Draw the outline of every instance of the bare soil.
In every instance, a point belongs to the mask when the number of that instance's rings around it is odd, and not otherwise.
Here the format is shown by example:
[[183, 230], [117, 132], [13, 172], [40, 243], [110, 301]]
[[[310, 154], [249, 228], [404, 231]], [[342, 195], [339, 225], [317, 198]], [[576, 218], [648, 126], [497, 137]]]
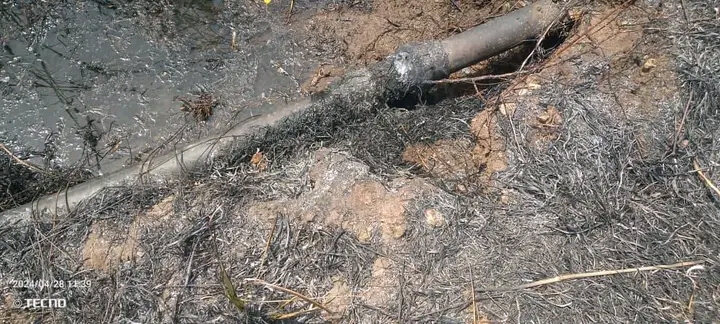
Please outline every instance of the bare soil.
[[[653, 101], [670, 99], [677, 92], [668, 60], [658, 52], [653, 57], [642, 53], [657, 50], [657, 44], [642, 44], [642, 23], [648, 23], [641, 9], [603, 8], [583, 14], [573, 34], [535, 73], [522, 77], [504, 90], [495, 102], [470, 121], [470, 139], [441, 140], [431, 143], [409, 143], [402, 155], [403, 162], [417, 165], [432, 178], [443, 180], [465, 180], [454, 188], [456, 192], [467, 193], [467, 181], [476, 181], [475, 186], [492, 189], [494, 174], [507, 169], [506, 145], [509, 140], [500, 133], [497, 118], [513, 120], [531, 127], [527, 139], [534, 148], [545, 149], [558, 138], [564, 123], [561, 110], [552, 105], [543, 105], [533, 93], [550, 83], [578, 84], [586, 78], [578, 68], [577, 59], [588, 65], [597, 60], [609, 60], [611, 69], [598, 77], [599, 88], [616, 98], [612, 112], [618, 119], [629, 118], [641, 119], [658, 118], [660, 113]], [[366, 165], [344, 152], [327, 149], [314, 151], [305, 176], [310, 188], [295, 198], [252, 202], [245, 206], [246, 215], [264, 224], [264, 236], [273, 227], [279, 215], [320, 228], [339, 228], [349, 233], [361, 244], [374, 242], [383, 248], [384, 254], [372, 263], [369, 279], [364, 285], [351, 287], [340, 277], [332, 278], [332, 286], [321, 298], [336, 314], [324, 314], [329, 319], [343, 320], [339, 315], [349, 310], [358, 301], [369, 307], [380, 308], [402, 297], [397, 293], [403, 275], [402, 264], [397, 262], [409, 247], [403, 239], [408, 229], [408, 204], [442, 194], [439, 188], [422, 179], [400, 177], [388, 182], [373, 176]], [[360, 13], [341, 9], [319, 14], [309, 19], [307, 29], [318, 37], [327, 37], [344, 49], [343, 53], [352, 68], [379, 60], [390, 54], [400, 45], [417, 41], [441, 38], [468, 26], [480, 16], [487, 16], [492, 8], [465, 3], [462, 12], [445, 1], [400, 1], [379, 2], [371, 13]], [[134, 220], [125, 231], [119, 232], [101, 222], [93, 223], [82, 253], [86, 268], [108, 271], [143, 255], [138, 243], [140, 229], [155, 231], [153, 224], [170, 221], [180, 228], [183, 221], [168, 208], [173, 202], [172, 195]], [[335, 67], [321, 67], [315, 77], [305, 83], [314, 93], [343, 73]], [[443, 213], [434, 208], [421, 210], [427, 227], [441, 229], [447, 222]], [[618, 26], [623, 19], [638, 22], [628, 27]], [[421, 284], [419, 280], [405, 279], [405, 284]], [[523, 101], [523, 111], [516, 109], [518, 101]], [[164, 294], [166, 304], [170, 303], [171, 294]], [[466, 322], [474, 322], [468, 312]]]
[[[692, 146], [702, 144], [711, 160], [720, 146], [692, 132], [714, 133], [712, 111], [688, 112], [680, 98], [686, 99], [673, 46], [663, 34], [654, 34], [652, 14], [681, 20], [679, 11], [646, 6], [592, 4], [572, 13], [578, 22], [549, 56], [531, 59], [523, 72], [495, 87], [485, 83], [472, 95], [409, 111], [386, 111], [327, 136], [329, 144], [319, 141], [287, 160], [274, 159], [284, 147], [258, 147], [255, 155], [219, 162], [202, 177], [167, 183], [166, 187], [113, 191], [87, 207], [68, 231], [62, 261], [77, 266], [77, 273], [91, 273], [103, 302], [132, 299], [148, 316], [115, 305], [118, 315], [44, 314], [5, 310], [3, 321], [70, 317], [99, 320], [138, 319], [153, 322], [244, 321], [266, 323], [288, 314], [286, 322], [335, 323], [674, 322], [710, 322], [718, 319], [718, 237], [717, 200], [689, 167]], [[402, 44], [445, 37], [514, 8], [506, 1], [469, 2], [392, 0], [374, 3], [371, 11], [340, 6], [292, 23], [339, 56], [331, 59], [302, 85], [306, 92], [318, 92], [347, 70], [383, 59]], [[702, 259], [702, 267], [668, 269], [554, 282], [521, 291], [499, 289], [566, 274], [674, 263]], [[226, 268], [240, 297], [250, 305], [242, 313], [227, 301], [218, 268]], [[252, 283], [258, 279], [291, 290], [325, 306], [325, 311], [285, 290]], [[473, 76], [492, 64], [484, 62], [453, 77]], [[400, 148], [394, 151], [383, 135], [399, 139]], [[717, 165], [707, 173], [717, 180]]]

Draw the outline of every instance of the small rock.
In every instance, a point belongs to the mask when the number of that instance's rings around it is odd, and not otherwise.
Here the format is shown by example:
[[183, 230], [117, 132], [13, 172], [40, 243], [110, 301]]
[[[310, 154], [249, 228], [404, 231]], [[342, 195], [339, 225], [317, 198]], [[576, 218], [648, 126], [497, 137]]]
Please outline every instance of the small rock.
[[510, 196], [508, 191], [506, 190], [502, 190], [501, 195], [499, 199], [500, 203], [504, 204], [506, 205], [510, 203]]
[[687, 139], [680, 141], [680, 148], [684, 149], [689, 145], [689, 141]]
[[406, 231], [406, 226], [403, 222], [399, 224], [394, 224], [389, 227], [391, 237], [395, 239], [399, 239], [403, 237]]
[[[326, 313], [326, 316], [330, 316], [337, 317], [342, 315], [347, 309], [352, 302], [352, 291], [348, 284], [343, 279], [339, 277], [335, 277], [333, 280], [333, 286], [331, 290], [326, 294], [325, 300], [327, 300], [326, 307], [334, 312], [335, 314], [331, 315]], [[341, 318], [337, 318], [338, 322]]]
[[642, 72], [646, 73], [648, 72], [657, 66], [656, 64], [656, 60], [653, 58], [648, 58], [644, 63], [642, 67]]
[[517, 106], [515, 103], [504, 103], [499, 106], [499, 112], [505, 116], [512, 116], [516, 110]]
[[581, 19], [584, 14], [584, 12], [580, 9], [571, 9], [568, 11], [568, 15], [573, 21], [577, 21]]
[[444, 225], [445, 223], [445, 219], [441, 212], [433, 208], [429, 208], [424, 211], [426, 222], [430, 225], [434, 227], [439, 227]]
[[261, 172], [266, 170], [268, 166], [268, 160], [264, 153], [262, 152], [258, 149], [256, 153], [252, 156], [250, 161], [252, 165], [256, 167], [258, 171], [262, 171]]
[[555, 106], [549, 105], [543, 113], [537, 117], [538, 122], [543, 126], [557, 126], [562, 123], [562, 119], [561, 115], [559, 111]]
[[372, 236], [372, 232], [373, 228], [371, 227], [366, 227], [368, 228], [361, 229], [357, 235], [358, 241], [365, 244], [370, 243]]

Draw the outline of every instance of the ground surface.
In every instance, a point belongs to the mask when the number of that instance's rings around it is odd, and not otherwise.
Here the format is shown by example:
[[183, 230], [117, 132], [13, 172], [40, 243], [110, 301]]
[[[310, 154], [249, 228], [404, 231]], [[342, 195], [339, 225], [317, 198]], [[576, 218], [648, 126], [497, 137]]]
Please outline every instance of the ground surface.
[[[720, 194], [717, 190], [720, 140], [720, 56], [717, 52], [720, 17], [703, 0], [678, 2], [576, 3], [575, 24], [558, 42], [537, 49], [520, 72], [510, 77], [471, 85], [449, 85], [442, 95], [410, 109], [378, 107], [376, 115], [348, 117], [342, 114], [297, 119], [297, 126], [266, 133], [266, 137], [242, 143], [207, 167], [161, 185], [110, 188], [58, 222], [22, 228], [4, 224], [0, 270], [4, 281], [28, 278], [80, 283], [73, 286], [22, 289], [4, 285], [4, 322], [140, 322], [461, 323], [656, 323], [675, 322], [712, 323], [720, 321], [720, 235]], [[319, 53], [326, 53], [324, 66], [297, 83], [306, 92], [316, 92], [344, 71], [384, 58], [403, 43], [446, 36], [520, 5], [501, 2], [390, 1], [381, 3], [332, 4], [315, 14], [299, 14], [290, 24]], [[458, 73], [455, 78], [482, 73], [516, 71], [530, 51], [520, 49]], [[65, 309], [17, 309], [13, 302], [42, 297], [68, 299]], [[595, 271], [608, 272], [527, 286], [519, 286], [566, 274], [581, 274]], [[285, 20], [283, 8], [272, 2], [270, 11]], [[619, 274], [613, 270], [651, 267]]]
[[[300, 83], [312, 76], [319, 65], [336, 57], [334, 52], [317, 52], [318, 43], [301, 35], [293, 23], [285, 23], [287, 4], [272, 3], [267, 8], [263, 2], [157, 1], [91, 1], [51, 1], [3, 2], [0, 7], [0, 144], [15, 156], [46, 171], [24, 174], [27, 170], [3, 166], [0, 171], [7, 176], [1, 183], [0, 204], [0, 209], [16, 206], [41, 191], [50, 191], [65, 184], [114, 171], [125, 165], [165, 152], [207, 134], [225, 130], [230, 125], [266, 111], [274, 103], [294, 100], [304, 94]], [[214, 104], [207, 119], [199, 118], [190, 111], [183, 111], [183, 99], [194, 103], [202, 91], [211, 94]], [[298, 20], [331, 3], [326, 1], [298, 1], [292, 18]]]

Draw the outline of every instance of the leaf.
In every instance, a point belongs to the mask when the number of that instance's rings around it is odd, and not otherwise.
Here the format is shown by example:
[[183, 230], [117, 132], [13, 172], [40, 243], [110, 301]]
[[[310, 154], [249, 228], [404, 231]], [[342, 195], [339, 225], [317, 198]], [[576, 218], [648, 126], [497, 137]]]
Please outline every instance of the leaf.
[[270, 4], [272, 0], [263, 0], [266, 5], [266, 6]]
[[234, 287], [230, 278], [225, 270], [224, 266], [221, 263], [221, 278], [225, 293], [226, 296], [237, 309], [241, 311], [245, 311], [245, 302], [239, 298], [238, 298]]

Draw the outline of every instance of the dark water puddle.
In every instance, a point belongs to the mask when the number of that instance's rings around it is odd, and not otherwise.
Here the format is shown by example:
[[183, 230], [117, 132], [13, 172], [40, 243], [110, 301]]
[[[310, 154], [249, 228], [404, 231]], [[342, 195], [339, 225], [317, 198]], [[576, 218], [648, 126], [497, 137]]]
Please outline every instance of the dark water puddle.
[[[284, 23], [285, 16], [259, 2], [224, 2], [219, 0], [167, 1], [78, 1], [53, 3], [27, 0], [0, 4], [0, 141], [19, 156], [35, 156], [30, 161], [46, 167], [79, 165], [98, 174], [112, 171], [137, 158], [138, 154], [166, 143], [165, 149], [226, 127], [229, 123], [263, 112], [269, 102], [292, 101], [299, 96], [298, 82], [314, 68], [321, 59], [304, 51], [308, 44]], [[180, 103], [172, 100], [178, 96], [191, 96], [201, 91], [211, 92], [221, 103], [207, 123], [199, 123], [180, 111]], [[297, 13], [307, 12], [328, 3], [298, 2], [293, 10]], [[234, 32], [236, 48], [230, 47]], [[281, 5], [277, 11], [286, 12]]]

